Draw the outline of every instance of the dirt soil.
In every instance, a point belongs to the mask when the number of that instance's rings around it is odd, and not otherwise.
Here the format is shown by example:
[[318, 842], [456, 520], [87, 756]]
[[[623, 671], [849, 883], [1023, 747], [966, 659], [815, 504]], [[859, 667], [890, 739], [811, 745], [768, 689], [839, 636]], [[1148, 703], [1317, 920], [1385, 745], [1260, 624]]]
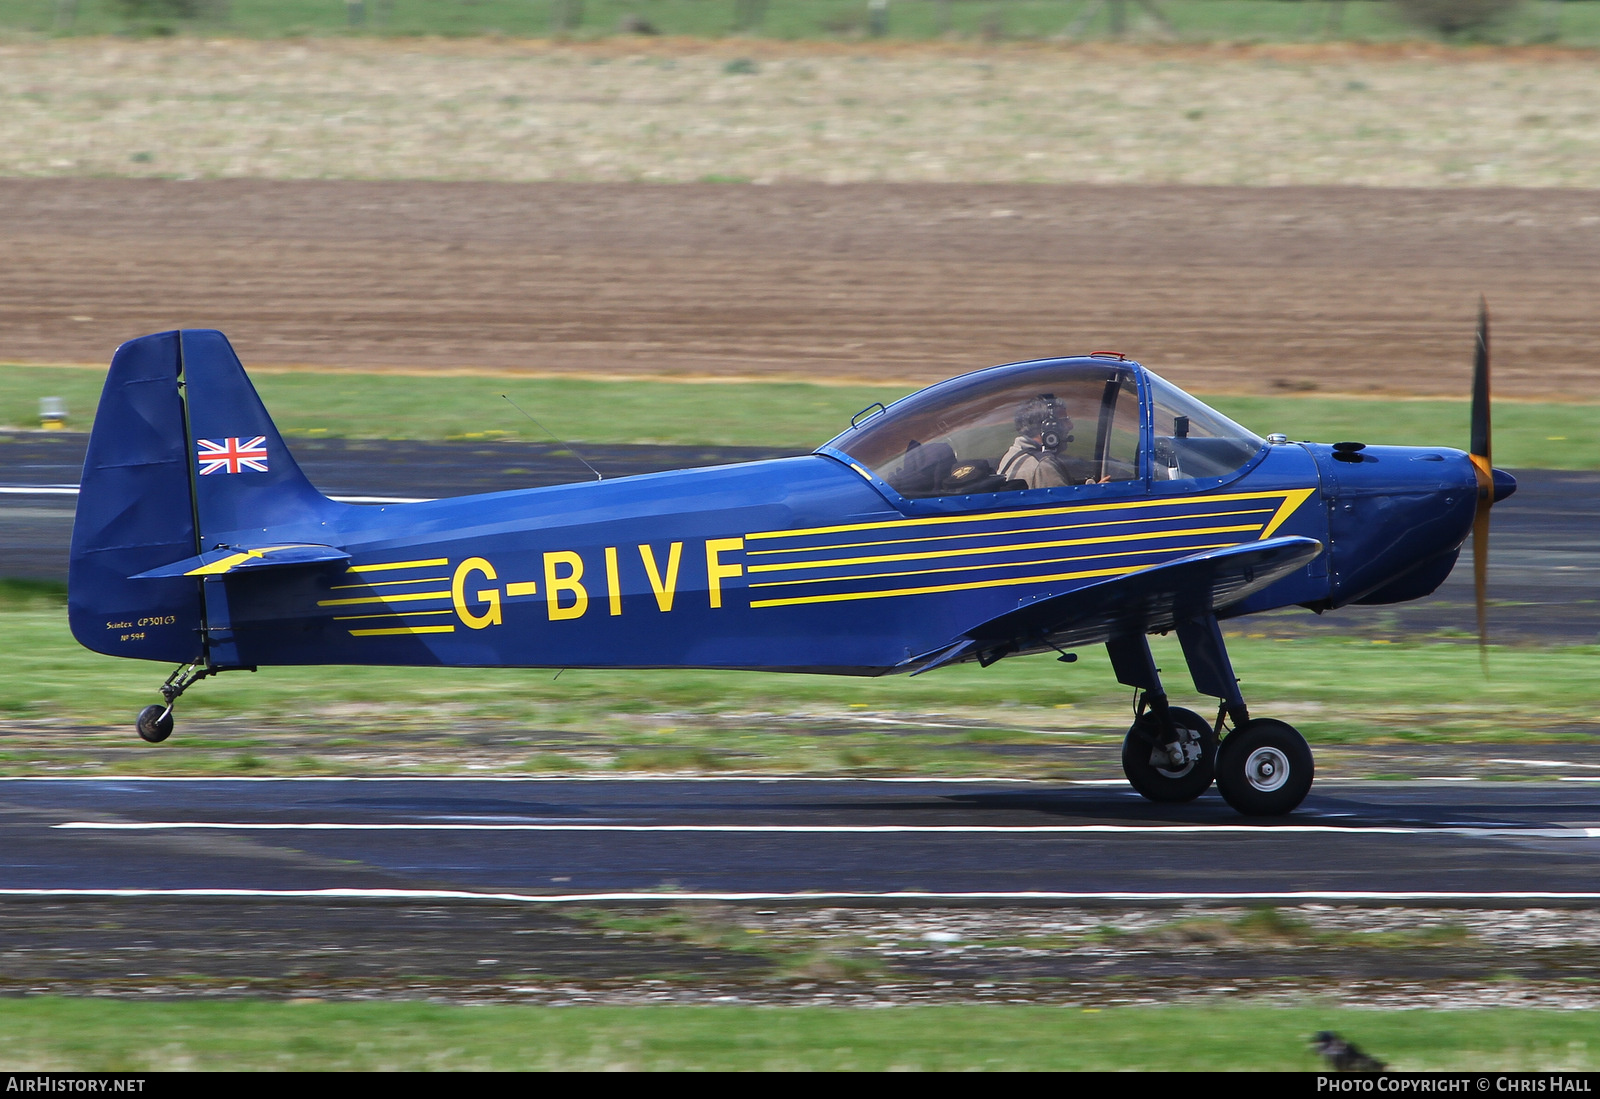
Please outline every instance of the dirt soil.
[[37, 900], [9, 903], [0, 914], [0, 995], [57, 994], [131, 997], [424, 998], [455, 1002], [852, 1004], [1023, 1002], [1105, 1006], [1249, 999], [1397, 1008], [1535, 1007], [1595, 1010], [1600, 913], [1574, 910], [1473, 911], [1319, 906], [1256, 910], [1232, 908], [754, 908], [664, 901], [655, 907], [556, 909], [489, 903], [458, 905], [260, 901]]
[[616, 375], [926, 382], [998, 361], [1107, 349], [1122, 350], [1196, 392], [1326, 392], [1461, 395], [1467, 390], [1473, 318], [1481, 292], [1494, 309], [1497, 397], [1595, 399], [1600, 370], [1593, 304], [1600, 299], [1600, 206], [1590, 191], [937, 184], [551, 184], [84, 180], [0, 180], [0, 361], [103, 364], [121, 339], [173, 326], [218, 326], [231, 335], [247, 365], [556, 372]]

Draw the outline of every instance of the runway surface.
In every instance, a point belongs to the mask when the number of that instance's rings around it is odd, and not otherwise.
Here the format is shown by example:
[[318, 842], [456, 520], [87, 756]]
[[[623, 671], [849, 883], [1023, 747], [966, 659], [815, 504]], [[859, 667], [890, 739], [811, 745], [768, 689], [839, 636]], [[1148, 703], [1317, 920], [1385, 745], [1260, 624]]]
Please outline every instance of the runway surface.
[[0, 896], [299, 897], [595, 903], [683, 899], [1049, 903], [1332, 902], [1500, 905], [1600, 902], [1594, 869], [1600, 854], [1600, 773], [1577, 764], [1556, 773], [1566, 782], [1322, 783], [1293, 817], [1261, 822], [1238, 817], [1214, 793], [1184, 807], [1153, 807], [1117, 783], [1045, 784], [995, 780], [617, 779], [0, 779]]
[[[1517, 470], [1518, 493], [1495, 510], [1490, 572], [1491, 629], [1494, 639], [1594, 643], [1600, 635], [1600, 472]], [[291, 445], [308, 476], [327, 494], [355, 499], [437, 497], [561, 483], [589, 476], [571, 456], [547, 445], [393, 441], [296, 440]], [[80, 434], [7, 433], [0, 466], [0, 576], [64, 580], [77, 481], [87, 437]], [[1347, 609], [1317, 618], [1301, 611], [1282, 612], [1283, 629], [1414, 633], [1475, 629], [1470, 546], [1448, 581], [1429, 599], [1387, 607]], [[780, 449], [647, 446], [613, 446], [588, 456], [608, 477], [751, 460], [794, 452]]]

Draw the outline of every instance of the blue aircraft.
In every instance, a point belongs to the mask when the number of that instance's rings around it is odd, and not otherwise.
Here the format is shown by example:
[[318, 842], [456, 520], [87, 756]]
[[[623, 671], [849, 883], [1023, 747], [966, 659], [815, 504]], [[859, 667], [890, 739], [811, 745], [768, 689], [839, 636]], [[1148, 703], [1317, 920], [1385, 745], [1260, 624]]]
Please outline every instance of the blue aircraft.
[[[1036, 360], [975, 371], [857, 415], [849, 430], [807, 456], [397, 505], [340, 504], [319, 493], [300, 471], [223, 334], [203, 329], [157, 333], [122, 344], [112, 362], [88, 448], [71, 547], [68, 614], [75, 638], [94, 652], [179, 664], [136, 725], [150, 743], [171, 734], [175, 699], [201, 678], [236, 669], [309, 664], [591, 668], [718, 668], [876, 676], [1053, 651], [1104, 643], [1118, 680], [1140, 691], [1121, 759], [1132, 787], [1154, 802], [1188, 802], [1212, 786], [1240, 813], [1275, 816], [1295, 809], [1311, 787], [1314, 759], [1303, 737], [1285, 722], [1251, 716], [1229, 662], [1219, 620], [1280, 607], [1330, 608], [1411, 600], [1432, 592], [1449, 573], [1469, 531], [1478, 530], [1480, 634], [1488, 507], [1514, 490], [1514, 479], [1489, 465], [1487, 324], [1480, 320], [1471, 451], [1264, 440], [1118, 353]], [[1215, 721], [1168, 702], [1146, 635], [1176, 631], [1197, 691], [1221, 700]]]

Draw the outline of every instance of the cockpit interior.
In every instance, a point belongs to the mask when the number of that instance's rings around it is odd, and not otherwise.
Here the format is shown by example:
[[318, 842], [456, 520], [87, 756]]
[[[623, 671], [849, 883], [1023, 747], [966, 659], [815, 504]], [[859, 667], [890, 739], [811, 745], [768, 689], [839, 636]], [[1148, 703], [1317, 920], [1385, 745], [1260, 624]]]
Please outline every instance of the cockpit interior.
[[1264, 440], [1136, 364], [1113, 358], [1092, 357], [1022, 363], [976, 372], [927, 389], [872, 414], [823, 449], [843, 453], [905, 499], [914, 500], [1045, 488], [1150, 481], [1214, 481], [1244, 467], [1266, 444]]

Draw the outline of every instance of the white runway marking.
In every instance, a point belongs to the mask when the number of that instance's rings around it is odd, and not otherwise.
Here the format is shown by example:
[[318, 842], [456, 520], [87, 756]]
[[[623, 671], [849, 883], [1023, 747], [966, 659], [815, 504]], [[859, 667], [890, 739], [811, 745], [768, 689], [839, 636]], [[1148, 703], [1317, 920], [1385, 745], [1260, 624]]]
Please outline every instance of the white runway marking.
[[672, 833], [800, 834], [1125, 835], [1176, 835], [1233, 834], [1264, 836], [1287, 834], [1460, 836], [1559, 839], [1600, 839], [1600, 827], [1546, 828], [1506, 826], [1421, 826], [1255, 825], [1244, 824], [1148, 825], [1095, 824], [1091, 825], [803, 825], [518, 823], [215, 822], [199, 821], [72, 821], [51, 825], [53, 829], [127, 832], [176, 830], [277, 831], [370, 831]]
[[1491, 892], [1433, 891], [1161, 892], [1077, 892], [1055, 891], [972, 892], [911, 891], [879, 892], [646, 892], [632, 891], [552, 894], [475, 892], [471, 891], [339, 888], [294, 890], [223, 888], [158, 889], [154, 888], [98, 889], [0, 889], [0, 897], [115, 898], [227, 898], [273, 900], [332, 900], [480, 901], [544, 904], [618, 902], [680, 903], [686, 901], [741, 902], [853, 902], [913, 901], [951, 903], [1208, 903], [1238, 905], [1269, 903], [1289, 904], [1304, 903], [1483, 905], [1574, 903], [1593, 904], [1600, 901], [1600, 892], [1514, 891]]
[[1569, 768], [1600, 769], [1600, 764], [1587, 763], [1568, 761], [1559, 761], [1503, 758], [1494, 758], [1487, 761], [1491, 763], [1547, 768]]

